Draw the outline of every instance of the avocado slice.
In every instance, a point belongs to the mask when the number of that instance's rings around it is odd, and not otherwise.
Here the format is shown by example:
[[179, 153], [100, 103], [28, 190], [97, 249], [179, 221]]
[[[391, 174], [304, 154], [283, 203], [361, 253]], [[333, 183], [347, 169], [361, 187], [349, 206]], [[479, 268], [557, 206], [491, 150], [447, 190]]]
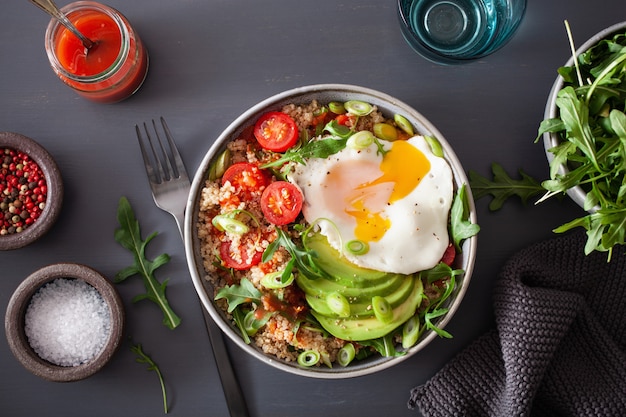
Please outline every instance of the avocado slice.
[[[411, 293], [415, 284], [415, 280], [410, 277], [406, 277], [401, 285], [391, 293], [384, 297], [390, 304], [392, 308], [399, 306]], [[350, 309], [350, 316], [357, 317], [362, 317], [373, 316], [374, 312], [371, 305], [371, 298], [360, 296], [357, 298], [348, 298]], [[326, 295], [314, 295], [306, 294], [306, 299], [310, 307], [318, 313], [328, 316], [334, 317], [338, 317], [328, 306], [326, 299]]]
[[337, 281], [323, 278], [311, 279], [303, 274], [298, 274], [296, 281], [299, 287], [307, 294], [317, 296], [324, 298], [328, 293], [337, 292], [341, 294], [349, 300], [354, 298], [354, 301], [367, 301], [376, 295], [386, 296], [398, 289], [406, 279], [411, 278], [407, 276], [399, 274], [387, 274], [384, 280], [376, 281], [373, 285], [366, 287], [353, 287], [344, 285]]
[[323, 315], [313, 310], [311, 312], [323, 328], [334, 336], [341, 339], [351, 341], [359, 341], [375, 339], [386, 335], [401, 325], [407, 320], [414, 315], [416, 310], [419, 306], [423, 297], [423, 286], [421, 280], [417, 277], [411, 277], [415, 282], [413, 290], [407, 299], [398, 306], [393, 309], [393, 317], [391, 321], [387, 323], [383, 323], [373, 316], [362, 318], [356, 317], [340, 318]]
[[314, 251], [317, 255], [315, 262], [317, 266], [342, 285], [353, 287], [364, 287], [369, 286], [376, 282], [383, 280], [388, 276], [388, 272], [374, 270], [361, 267], [351, 262], [347, 259], [338, 251], [331, 246], [324, 235], [317, 233], [308, 236], [305, 242], [308, 250]]

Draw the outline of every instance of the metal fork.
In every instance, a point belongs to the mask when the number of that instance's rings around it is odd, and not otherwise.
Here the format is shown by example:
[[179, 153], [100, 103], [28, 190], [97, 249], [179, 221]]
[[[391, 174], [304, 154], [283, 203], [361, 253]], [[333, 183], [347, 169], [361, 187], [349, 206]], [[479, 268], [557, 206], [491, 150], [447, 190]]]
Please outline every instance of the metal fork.
[[[154, 201], [158, 207], [174, 216], [181, 235], [184, 239], [184, 213], [191, 185], [185, 166], [168, 127], [163, 117], [159, 119], [167, 142], [162, 141], [156, 121], [152, 120], [152, 124], [155, 140], [151, 135], [147, 124], [143, 123], [146, 139], [143, 136], [139, 125], [135, 126], [137, 136]], [[221, 331], [209, 315], [205, 308], [201, 305], [205, 323], [209, 336], [227, 404], [231, 417], [248, 417], [248, 412], [246, 404], [227, 352]]]

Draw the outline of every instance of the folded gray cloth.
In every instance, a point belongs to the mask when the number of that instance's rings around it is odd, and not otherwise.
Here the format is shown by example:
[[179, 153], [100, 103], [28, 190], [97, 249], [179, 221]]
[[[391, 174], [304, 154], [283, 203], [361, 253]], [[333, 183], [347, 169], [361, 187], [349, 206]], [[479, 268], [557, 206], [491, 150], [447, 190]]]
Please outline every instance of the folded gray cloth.
[[493, 299], [496, 327], [472, 343], [426, 383], [413, 389], [408, 404], [409, 408], [418, 408], [426, 417], [443, 416], [626, 416], [626, 255], [623, 248], [616, 248], [609, 263], [605, 252], [584, 256], [585, 233], [574, 233], [533, 245], [521, 251], [506, 263], [494, 287]]

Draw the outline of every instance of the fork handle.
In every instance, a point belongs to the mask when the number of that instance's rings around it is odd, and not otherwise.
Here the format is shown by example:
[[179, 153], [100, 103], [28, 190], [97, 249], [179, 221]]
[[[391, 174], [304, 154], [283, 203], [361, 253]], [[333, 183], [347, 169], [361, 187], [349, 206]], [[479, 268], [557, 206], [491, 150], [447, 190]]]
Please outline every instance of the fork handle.
[[214, 357], [217, 367], [230, 416], [233, 417], [248, 417], [249, 415], [246, 403], [239, 384], [236, 378], [226, 347], [221, 331], [210, 316], [202, 304], [201, 306], [206, 326], [212, 346]]
[[[210, 316], [200, 301], [200, 305], [212, 348], [214, 357], [217, 367], [228, 409], [230, 417], [248, 417], [249, 415], [246, 403], [232, 366], [221, 331]], [[180, 234], [184, 242], [184, 212], [180, 213], [172, 213], [176, 221]]]

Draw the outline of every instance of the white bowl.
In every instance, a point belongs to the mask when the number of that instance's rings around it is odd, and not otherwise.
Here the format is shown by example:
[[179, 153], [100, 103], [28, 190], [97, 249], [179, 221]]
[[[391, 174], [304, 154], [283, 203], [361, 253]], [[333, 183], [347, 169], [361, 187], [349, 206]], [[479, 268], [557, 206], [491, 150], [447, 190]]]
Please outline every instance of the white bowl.
[[[390, 367], [401, 362], [420, 351], [438, 335], [429, 330], [423, 334], [416, 345], [411, 348], [406, 355], [398, 357], [382, 357], [377, 355], [361, 361], [354, 361], [346, 367], [336, 366], [329, 368], [324, 366], [304, 368], [295, 363], [280, 360], [264, 353], [253, 344], [245, 344], [237, 327], [229, 322], [221, 310], [214, 305], [212, 284], [204, 278], [207, 274], [204, 270], [196, 226], [199, 207], [200, 193], [207, 177], [211, 161], [224, 151], [227, 144], [247, 127], [252, 125], [265, 112], [280, 109], [288, 103], [303, 104], [316, 100], [321, 103], [333, 101], [361, 100], [377, 106], [388, 119], [397, 113], [404, 115], [413, 125], [417, 133], [434, 136], [441, 142], [446, 158], [452, 169], [456, 187], [469, 183], [463, 168], [450, 146], [438, 130], [419, 113], [404, 103], [386, 94], [370, 89], [351, 85], [329, 84], [307, 86], [286, 91], [262, 101], [246, 111], [227, 127], [207, 152], [194, 177], [186, 211], [185, 232], [185, 245], [188, 264], [195, 288], [203, 304], [217, 324], [228, 337], [243, 350], [264, 363], [287, 372], [303, 376], [328, 379], [354, 377], [373, 373]], [[476, 236], [464, 241], [462, 256], [457, 256], [456, 267], [465, 269], [465, 274], [457, 279], [457, 287], [448, 304], [449, 312], [437, 323], [442, 329], [452, 317], [459, 306], [469, 284], [476, 253]], [[475, 207], [469, 186], [467, 186], [471, 222], [476, 223]]]
[[[583, 52], [594, 46], [601, 40], [610, 38], [618, 32], [623, 32], [626, 28], [626, 22], [620, 22], [604, 29], [594, 35], [581, 45], [576, 51], [575, 55], [577, 56]], [[564, 86], [564, 79], [559, 75], [556, 79], [550, 91], [544, 114], [544, 119], [550, 119], [558, 117], [559, 111], [556, 105], [556, 101], [558, 93]], [[560, 143], [559, 138], [555, 133], [543, 133], [543, 141], [546, 154], [549, 163], [553, 162], [554, 156], [549, 150]], [[585, 200], [587, 193], [581, 186], [575, 186], [570, 188], [566, 191], [567, 195], [577, 204], [582, 208], [585, 208]], [[562, 165], [559, 169], [559, 174], [564, 175], [569, 171], [566, 166]], [[574, 57], [570, 57], [568, 61], [562, 66], [574, 66]], [[595, 207], [589, 208], [589, 212], [595, 212], [600, 207]]]

